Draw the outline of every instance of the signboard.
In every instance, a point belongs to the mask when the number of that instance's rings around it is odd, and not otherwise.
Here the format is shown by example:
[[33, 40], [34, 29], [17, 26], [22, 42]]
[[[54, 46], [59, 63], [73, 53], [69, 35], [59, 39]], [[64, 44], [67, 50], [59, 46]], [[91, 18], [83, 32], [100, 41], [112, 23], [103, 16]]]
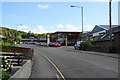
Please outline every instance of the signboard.
[[49, 46], [50, 40], [50, 34], [47, 34], [47, 46]]
[[30, 36], [32, 37], [28, 37], [32, 39], [36, 37], [34, 37]]
[[50, 36], [51, 35], [47, 34], [47, 38], [50, 38]]

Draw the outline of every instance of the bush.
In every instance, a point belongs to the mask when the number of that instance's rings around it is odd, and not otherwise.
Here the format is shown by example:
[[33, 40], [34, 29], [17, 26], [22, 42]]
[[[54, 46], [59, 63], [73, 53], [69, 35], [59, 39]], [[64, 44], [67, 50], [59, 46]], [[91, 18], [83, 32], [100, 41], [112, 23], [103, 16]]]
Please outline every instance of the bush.
[[0, 59], [0, 68], [1, 66], [0, 73], [0, 78], [3, 80], [8, 80], [8, 79], [10, 76], [10, 72], [13, 66], [10, 60], [9, 60], [5, 57], [1, 56]]
[[2, 56], [0, 57], [1, 61], [0, 62], [1, 70], [8, 72], [12, 69], [13, 65], [12, 66], [11, 60], [9, 60], [5, 57]]
[[80, 46], [84, 46], [83, 45], [86, 47], [90, 47], [92, 45], [91, 41], [85, 41], [81, 43]]
[[0, 79], [5, 80], [9, 80], [7, 79], [11, 76], [10, 75], [9, 73], [2, 70], [0, 70]]
[[93, 41], [85, 41], [80, 44], [81, 48], [81, 49], [85, 50], [88, 46], [89, 47], [93, 45]]

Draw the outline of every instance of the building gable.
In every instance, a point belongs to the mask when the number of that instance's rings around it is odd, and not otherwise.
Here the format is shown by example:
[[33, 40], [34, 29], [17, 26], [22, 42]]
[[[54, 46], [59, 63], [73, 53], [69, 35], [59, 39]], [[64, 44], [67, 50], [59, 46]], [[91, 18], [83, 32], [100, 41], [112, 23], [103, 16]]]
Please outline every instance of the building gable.
[[96, 25], [92, 31], [91, 32], [91, 33], [95, 33], [105, 30], [105, 29], [100, 27]]
[[[97, 33], [104, 30], [109, 30], [109, 25], [96, 25], [92, 31], [90, 32], [93, 33]], [[112, 28], [114, 28], [118, 27], [118, 25], [112, 25]]]

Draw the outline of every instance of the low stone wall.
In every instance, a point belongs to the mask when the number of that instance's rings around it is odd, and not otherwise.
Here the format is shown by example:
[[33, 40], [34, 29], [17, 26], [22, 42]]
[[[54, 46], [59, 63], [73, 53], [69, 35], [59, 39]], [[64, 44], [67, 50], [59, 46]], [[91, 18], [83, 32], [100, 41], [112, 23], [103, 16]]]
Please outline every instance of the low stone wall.
[[15, 80], [19, 78], [22, 78], [29, 79], [30, 76], [32, 71], [33, 60], [27, 60], [27, 62], [22, 66], [20, 66], [22, 67], [18, 69], [8, 80]]
[[102, 52], [109, 52], [109, 51], [108, 47], [101, 46], [99, 45], [100, 46], [97, 45], [95, 46], [91, 46], [86, 48], [87, 51], [91, 51]]
[[93, 45], [89, 47], [87, 47], [84, 49], [81, 50], [91, 51], [100, 52], [104, 52], [109, 53], [110, 52], [115, 52], [116, 51], [115, 48], [112, 48], [112, 51], [111, 50], [109, 46], [97, 45]]
[[29, 53], [24, 54], [23, 59], [26, 60], [32, 60], [34, 56], [34, 51], [35, 50], [31, 49], [27, 52]]

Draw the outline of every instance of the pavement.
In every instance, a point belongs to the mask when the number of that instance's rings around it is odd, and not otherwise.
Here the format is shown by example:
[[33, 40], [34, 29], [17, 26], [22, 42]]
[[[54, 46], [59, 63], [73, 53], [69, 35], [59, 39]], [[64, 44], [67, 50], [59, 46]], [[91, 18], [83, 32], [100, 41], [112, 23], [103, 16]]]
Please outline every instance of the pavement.
[[[116, 53], [110, 53], [98, 52], [88, 51], [76, 50], [75, 51], [79, 52], [77, 51], [82, 52], [89, 54], [93, 54], [96, 55], [109, 57], [116, 58], [120, 59], [120, 54]], [[74, 47], [72, 46], [63, 46], [63, 48], [70, 49], [74, 49]]]

